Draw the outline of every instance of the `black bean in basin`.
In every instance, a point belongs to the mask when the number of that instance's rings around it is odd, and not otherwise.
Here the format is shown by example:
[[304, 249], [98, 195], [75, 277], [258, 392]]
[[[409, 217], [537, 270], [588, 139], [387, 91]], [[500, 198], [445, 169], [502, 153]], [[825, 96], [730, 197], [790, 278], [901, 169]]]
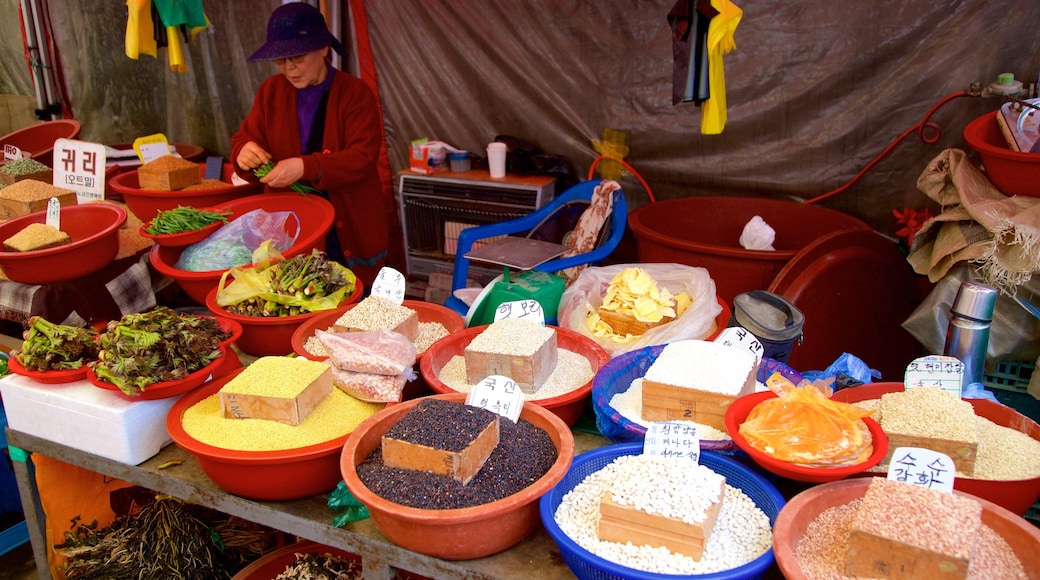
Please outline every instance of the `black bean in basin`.
[[[482, 468], [466, 486], [450, 477], [431, 473], [383, 466], [381, 448], [377, 447], [357, 468], [359, 478], [372, 492], [389, 501], [403, 505], [423, 509], [452, 509], [477, 506], [501, 499], [525, 489], [547, 472], [556, 461], [558, 450], [546, 431], [525, 420], [515, 423], [503, 418], [500, 422], [500, 442]], [[461, 407], [466, 405], [451, 403]]]

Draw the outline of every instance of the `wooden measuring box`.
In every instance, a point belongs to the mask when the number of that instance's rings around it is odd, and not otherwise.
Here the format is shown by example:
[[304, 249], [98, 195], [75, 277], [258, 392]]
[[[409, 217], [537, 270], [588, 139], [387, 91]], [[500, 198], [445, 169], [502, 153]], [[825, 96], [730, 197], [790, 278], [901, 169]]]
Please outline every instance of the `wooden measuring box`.
[[[914, 579], [966, 578], [972, 553], [982, 526], [982, 505], [970, 498], [882, 478], [874, 478], [850, 527], [844, 572], [850, 576]], [[899, 500], [888, 499], [884, 489], [902, 485], [909, 496]]]
[[464, 485], [468, 484], [479, 471], [497, 446], [499, 441], [499, 415], [494, 415], [484, 429], [479, 432], [464, 448], [459, 451], [440, 449], [384, 435], [381, 440], [383, 462], [385, 466], [424, 472], [430, 472], [450, 477]]
[[[300, 358], [274, 357], [261, 357], [220, 389], [219, 396], [221, 415], [226, 418], [254, 418], [271, 420], [290, 425], [299, 425], [333, 390], [333, 380], [331, 368], [326, 363]], [[263, 385], [276, 381], [284, 385], [290, 376], [294, 378], [289, 389], [266, 390]]]
[[[488, 376], [499, 375], [511, 378], [524, 393], [533, 394], [544, 384], [555, 369], [558, 361], [558, 344], [556, 330], [527, 320], [506, 318], [493, 323], [467, 345], [464, 351], [468, 384], [475, 385]], [[513, 343], [510, 347], [504, 346]]]
[[726, 431], [725, 415], [728, 408], [736, 398], [754, 391], [758, 360], [750, 352], [711, 342], [690, 340], [669, 343], [647, 371], [643, 381], [642, 404], [642, 418], [647, 421], [692, 421]]
[[685, 555], [699, 561], [702, 557], [705, 545], [711, 534], [722, 505], [726, 480], [722, 479], [717, 498], [694, 524], [660, 514], [650, 514], [631, 505], [621, 505], [614, 501], [610, 490], [605, 491], [600, 501], [600, 512], [601, 516], [598, 529], [599, 540], [623, 543], [630, 542], [635, 546], [647, 545], [666, 548], [674, 553]]

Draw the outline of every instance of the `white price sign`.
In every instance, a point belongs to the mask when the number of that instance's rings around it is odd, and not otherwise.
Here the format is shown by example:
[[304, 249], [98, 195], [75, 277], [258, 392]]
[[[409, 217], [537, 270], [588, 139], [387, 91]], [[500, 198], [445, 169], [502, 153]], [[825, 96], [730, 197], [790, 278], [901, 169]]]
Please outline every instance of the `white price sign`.
[[467, 396], [466, 404], [491, 411], [509, 419], [516, 423], [521, 413], [524, 402], [522, 389], [511, 378], [500, 375], [493, 375], [487, 377], [474, 386]]
[[402, 304], [405, 296], [405, 276], [395, 269], [390, 267], [382, 267], [373, 282], [370, 294], [374, 296], [380, 296], [393, 301], [397, 304]]
[[171, 155], [172, 153], [165, 135], [161, 133], [151, 135], [137, 138], [132, 145], [142, 163], [147, 163], [164, 156]]
[[677, 422], [658, 422], [651, 423], [644, 438], [643, 454], [650, 456], [684, 458], [699, 462], [700, 446], [700, 438], [694, 425]]
[[13, 160], [17, 160], [23, 158], [23, 152], [16, 146], [12, 144], [4, 144], [4, 149], [3, 153], [5, 161]]
[[907, 366], [904, 377], [904, 385], [907, 390], [914, 388], [927, 386], [938, 387], [945, 391], [949, 392], [959, 399], [961, 395], [964, 366], [962, 362], [955, 357], [942, 355], [931, 355], [915, 359]]
[[741, 326], [735, 326], [724, 329], [713, 341], [713, 342], [740, 349], [749, 351], [756, 355], [757, 359], [760, 361], [764, 353], [764, 348], [757, 336]]
[[61, 230], [60, 217], [60, 202], [55, 196], [49, 199], [46, 212], [45, 224], [57, 230]]
[[886, 479], [900, 481], [941, 491], [952, 493], [956, 469], [952, 460], [948, 455], [928, 449], [913, 447], [899, 447], [893, 450]]
[[545, 323], [544, 312], [539, 302], [533, 299], [520, 300], [504, 302], [497, 307], [495, 312], [494, 321], [496, 321], [507, 318], [521, 318], [536, 322], [543, 327]]
[[53, 157], [53, 174], [52, 185], [76, 191], [79, 201], [98, 199], [104, 199], [105, 185], [106, 156], [105, 147], [101, 144], [61, 138], [55, 141]]

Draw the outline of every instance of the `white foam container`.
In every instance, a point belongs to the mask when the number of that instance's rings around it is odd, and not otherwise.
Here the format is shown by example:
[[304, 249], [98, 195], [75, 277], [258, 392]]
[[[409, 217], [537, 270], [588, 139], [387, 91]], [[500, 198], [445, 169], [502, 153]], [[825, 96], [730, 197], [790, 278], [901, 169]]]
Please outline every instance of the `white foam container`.
[[35, 436], [73, 448], [127, 464], [136, 465], [156, 455], [164, 446], [172, 441], [165, 426], [165, 418], [179, 396], [155, 400], [133, 401], [115, 393], [95, 386], [85, 380], [59, 384], [43, 384], [20, 375], [11, 374], [0, 379], [0, 390], [9, 426], [13, 430]]

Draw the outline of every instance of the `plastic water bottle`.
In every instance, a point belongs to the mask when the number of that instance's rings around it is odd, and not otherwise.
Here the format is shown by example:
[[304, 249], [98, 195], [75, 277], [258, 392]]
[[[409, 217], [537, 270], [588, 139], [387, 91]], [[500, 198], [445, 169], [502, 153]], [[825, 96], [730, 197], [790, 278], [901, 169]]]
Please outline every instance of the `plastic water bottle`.
[[979, 283], [967, 281], [962, 283], [951, 306], [950, 318], [944, 350], [944, 354], [958, 358], [964, 365], [962, 388], [972, 383], [981, 383], [988, 345], [991, 322], [998, 292], [992, 287]]

